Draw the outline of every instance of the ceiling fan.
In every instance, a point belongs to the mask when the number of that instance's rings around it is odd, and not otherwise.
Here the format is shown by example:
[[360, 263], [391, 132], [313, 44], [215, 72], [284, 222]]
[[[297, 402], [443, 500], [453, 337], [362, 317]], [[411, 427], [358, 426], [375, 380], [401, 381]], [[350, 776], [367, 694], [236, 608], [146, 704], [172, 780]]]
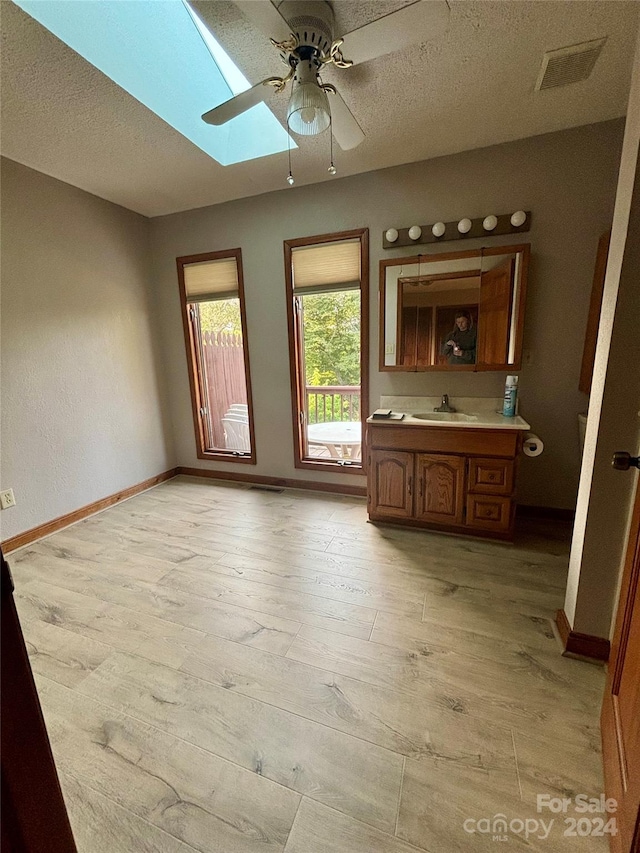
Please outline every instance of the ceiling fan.
[[323, 68], [329, 65], [344, 69], [425, 41], [443, 33], [448, 24], [449, 8], [446, 0], [418, 0], [338, 38], [334, 38], [334, 11], [328, 0], [284, 0], [277, 7], [269, 0], [233, 0], [246, 16], [268, 36], [289, 71], [282, 77], [270, 77], [202, 115], [204, 122], [214, 125], [222, 125], [264, 100], [270, 87], [277, 92], [283, 92], [290, 80], [292, 89], [287, 112], [288, 128], [299, 135], [316, 135], [330, 126], [338, 145], [344, 150], [355, 148], [364, 138], [364, 133], [334, 85], [323, 82], [320, 75]]

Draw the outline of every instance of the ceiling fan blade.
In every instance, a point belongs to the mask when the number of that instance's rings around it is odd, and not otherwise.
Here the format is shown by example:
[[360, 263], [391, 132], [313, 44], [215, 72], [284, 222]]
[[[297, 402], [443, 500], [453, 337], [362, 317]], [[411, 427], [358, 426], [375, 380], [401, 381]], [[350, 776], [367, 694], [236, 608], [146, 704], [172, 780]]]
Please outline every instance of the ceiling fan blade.
[[234, 0], [235, 4], [252, 23], [268, 37], [280, 42], [288, 40], [291, 35], [291, 30], [288, 24], [270, 0]]
[[273, 90], [265, 86], [265, 82], [261, 82], [221, 104], [202, 115], [202, 119], [208, 124], [219, 126], [224, 124], [239, 115], [245, 112], [254, 106], [264, 101], [266, 95]]
[[402, 8], [343, 36], [344, 40], [341, 50], [345, 58], [353, 61], [354, 65], [400, 50], [410, 45], [421, 43], [439, 36], [446, 31], [449, 21], [449, 9], [446, 0], [419, 0], [411, 5]]
[[364, 140], [365, 135], [351, 112], [339, 93], [328, 92], [328, 96], [331, 114], [331, 126], [334, 138], [342, 150], [349, 150], [358, 146]]

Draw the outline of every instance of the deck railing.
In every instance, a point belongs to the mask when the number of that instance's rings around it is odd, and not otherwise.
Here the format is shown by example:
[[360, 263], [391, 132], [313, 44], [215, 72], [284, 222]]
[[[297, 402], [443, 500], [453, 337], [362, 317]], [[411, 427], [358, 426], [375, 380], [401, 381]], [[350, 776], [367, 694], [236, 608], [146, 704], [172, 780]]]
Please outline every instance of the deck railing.
[[361, 391], [360, 386], [306, 386], [308, 422], [312, 424], [340, 421], [356, 421], [360, 419], [360, 399]]

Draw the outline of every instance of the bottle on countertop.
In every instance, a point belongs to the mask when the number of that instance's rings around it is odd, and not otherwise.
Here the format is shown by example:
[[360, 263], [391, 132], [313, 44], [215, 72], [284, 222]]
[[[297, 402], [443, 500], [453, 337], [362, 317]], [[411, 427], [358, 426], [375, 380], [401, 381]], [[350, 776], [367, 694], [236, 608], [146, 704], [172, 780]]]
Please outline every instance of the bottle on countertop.
[[506, 381], [504, 394], [503, 415], [506, 417], [513, 417], [516, 416], [518, 384], [518, 375], [508, 375]]

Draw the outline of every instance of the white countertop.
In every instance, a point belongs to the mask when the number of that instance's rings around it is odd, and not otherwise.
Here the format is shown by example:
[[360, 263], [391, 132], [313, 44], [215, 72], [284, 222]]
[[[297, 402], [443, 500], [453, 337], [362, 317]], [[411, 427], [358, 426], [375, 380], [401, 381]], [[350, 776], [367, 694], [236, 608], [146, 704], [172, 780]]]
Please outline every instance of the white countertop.
[[[429, 420], [417, 418], [406, 413], [402, 420], [368, 418], [366, 422], [378, 425], [394, 426], [448, 427], [479, 429], [495, 429], [530, 430], [530, 426], [521, 416], [507, 417], [500, 414], [488, 414], [478, 415], [476, 420], [463, 421], [447, 420], [448, 419]], [[469, 412], [464, 414], [473, 414]]]
[[501, 414], [502, 398], [458, 398], [450, 397], [449, 403], [458, 413], [472, 416], [473, 420], [460, 421], [442, 416], [435, 420], [429, 420], [413, 417], [418, 413], [433, 413], [435, 408], [441, 405], [441, 397], [381, 397], [381, 408], [391, 409], [395, 412], [404, 412], [403, 420], [392, 420], [367, 418], [367, 423], [387, 426], [438, 427], [474, 429], [530, 430], [530, 424], [520, 416], [506, 417]]

